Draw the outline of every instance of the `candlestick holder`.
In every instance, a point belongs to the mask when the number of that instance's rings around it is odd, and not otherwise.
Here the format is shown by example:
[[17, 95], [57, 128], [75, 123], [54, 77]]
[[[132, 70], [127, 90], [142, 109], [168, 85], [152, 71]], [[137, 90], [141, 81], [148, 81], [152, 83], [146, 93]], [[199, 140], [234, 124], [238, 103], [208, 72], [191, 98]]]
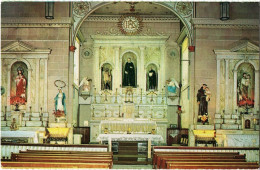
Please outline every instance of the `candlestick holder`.
[[121, 117], [120, 110], [121, 106], [119, 104], [119, 117]]
[[115, 103], [118, 103], [117, 98], [117, 90], [119, 89], [116, 88], [115, 101]]
[[142, 104], [142, 87], [141, 90], [141, 95], [140, 104]]

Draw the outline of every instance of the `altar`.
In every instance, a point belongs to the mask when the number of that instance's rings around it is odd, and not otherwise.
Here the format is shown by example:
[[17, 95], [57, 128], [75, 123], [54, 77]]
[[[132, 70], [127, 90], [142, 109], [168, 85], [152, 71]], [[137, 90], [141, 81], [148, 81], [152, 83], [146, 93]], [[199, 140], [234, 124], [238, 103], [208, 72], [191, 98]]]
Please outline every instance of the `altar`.
[[2, 140], [4, 138], [28, 138], [28, 143], [38, 143], [39, 139], [38, 138], [38, 132], [36, 131], [1, 131], [1, 136]]
[[109, 151], [112, 151], [112, 141], [147, 141], [148, 143], [148, 158], [151, 158], [151, 148], [152, 142], [161, 142], [163, 141], [163, 137], [161, 135], [149, 134], [100, 134], [97, 138], [97, 139], [101, 144], [104, 141], [108, 141], [109, 149]]

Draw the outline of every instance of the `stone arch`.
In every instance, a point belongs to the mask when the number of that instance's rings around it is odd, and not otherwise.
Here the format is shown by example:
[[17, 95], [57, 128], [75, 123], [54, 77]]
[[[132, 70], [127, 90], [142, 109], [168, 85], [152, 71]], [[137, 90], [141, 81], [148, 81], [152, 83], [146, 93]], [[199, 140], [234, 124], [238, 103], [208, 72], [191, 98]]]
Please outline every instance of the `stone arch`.
[[[193, 44], [192, 37], [193, 39], [192, 32], [190, 19], [189, 17], [185, 17], [181, 15], [177, 10], [176, 12], [175, 5], [177, 4], [170, 2], [154, 2], [152, 3], [157, 4], [166, 8], [175, 14], [183, 23], [187, 29], [188, 30], [189, 44], [191, 45]], [[82, 24], [86, 19], [91, 14], [97, 9], [109, 4], [114, 3], [112, 2], [102, 2], [96, 5], [85, 14], [84, 16], [79, 19], [74, 24], [74, 28], [72, 36], [72, 41], [71, 45], [74, 45], [75, 43], [76, 37], [80, 27], [81, 27]], [[193, 15], [193, 10], [192, 10], [190, 15]]]

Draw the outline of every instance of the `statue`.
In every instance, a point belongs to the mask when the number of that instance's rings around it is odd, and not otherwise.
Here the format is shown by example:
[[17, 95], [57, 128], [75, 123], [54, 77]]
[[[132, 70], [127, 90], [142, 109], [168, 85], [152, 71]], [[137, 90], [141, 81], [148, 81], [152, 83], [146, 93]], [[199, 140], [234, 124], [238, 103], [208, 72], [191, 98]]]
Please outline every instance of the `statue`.
[[135, 68], [133, 62], [131, 62], [131, 58], [128, 58], [128, 60], [125, 65], [124, 73], [123, 86], [133, 86], [134, 88], [135, 84]]
[[25, 76], [23, 74], [23, 69], [20, 67], [17, 68], [18, 75], [17, 75], [15, 80], [16, 86], [16, 96], [18, 97], [25, 98], [26, 96], [26, 84], [27, 82]]
[[80, 83], [79, 87], [82, 87], [82, 92], [85, 93], [89, 93], [91, 89], [91, 83], [92, 79], [87, 78], [89, 77], [84, 77]]
[[166, 81], [168, 88], [167, 87], [168, 91], [169, 92], [175, 94], [176, 94], [177, 87], [178, 89], [179, 87], [178, 83], [174, 78], [170, 78], [172, 79]]
[[111, 71], [107, 68], [102, 72], [104, 80], [103, 85], [104, 88], [103, 89], [113, 90], [112, 89], [112, 78]]
[[201, 88], [198, 90], [197, 97], [197, 102], [199, 105], [199, 111], [198, 115], [208, 115], [208, 102], [210, 99], [211, 91], [210, 93], [209, 89], [206, 84], [203, 84]]
[[156, 81], [157, 82], [156, 80], [158, 79], [156, 79], [157, 75], [156, 77], [156, 72], [154, 71], [152, 67], [151, 67], [150, 71], [148, 73], [149, 85], [149, 89], [156, 89], [157, 85]]
[[54, 113], [56, 117], [61, 117], [66, 115], [66, 106], [65, 101], [66, 97], [64, 91], [63, 93], [61, 88], [59, 88], [59, 91], [55, 98], [54, 97], [55, 103], [55, 113]]

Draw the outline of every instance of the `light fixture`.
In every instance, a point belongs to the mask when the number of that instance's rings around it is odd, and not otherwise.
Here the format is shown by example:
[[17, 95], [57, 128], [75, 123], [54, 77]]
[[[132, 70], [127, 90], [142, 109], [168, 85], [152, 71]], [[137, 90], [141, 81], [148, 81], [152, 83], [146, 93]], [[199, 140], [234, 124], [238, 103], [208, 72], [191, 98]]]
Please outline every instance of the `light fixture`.
[[220, 20], [224, 21], [229, 19], [230, 17], [229, 18], [229, 13], [230, 3], [228, 2], [220, 2]]
[[54, 19], [54, 2], [45, 2], [45, 18], [48, 19]]

